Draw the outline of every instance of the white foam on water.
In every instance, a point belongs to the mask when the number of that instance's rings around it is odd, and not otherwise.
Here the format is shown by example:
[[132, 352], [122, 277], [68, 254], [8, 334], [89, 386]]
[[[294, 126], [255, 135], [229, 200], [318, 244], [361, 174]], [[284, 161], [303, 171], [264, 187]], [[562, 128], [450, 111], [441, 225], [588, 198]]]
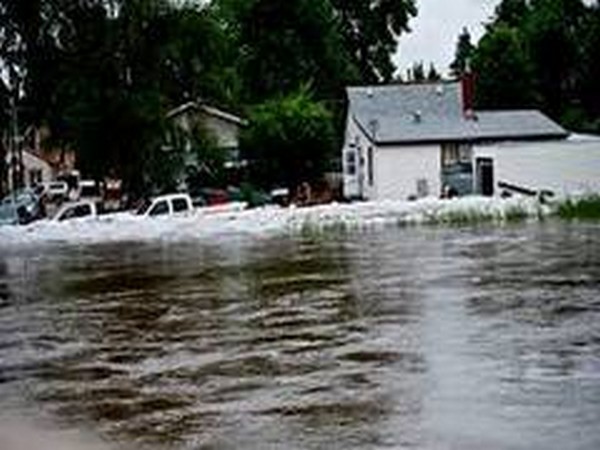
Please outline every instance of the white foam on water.
[[535, 199], [523, 198], [500, 199], [496, 198], [467, 197], [451, 200], [425, 199], [413, 202], [391, 201], [339, 204], [335, 203], [310, 207], [267, 207], [246, 210], [205, 214], [199, 213], [182, 217], [143, 218], [125, 213], [103, 216], [98, 219], [64, 222], [41, 221], [25, 226], [0, 226], [0, 247], [37, 245], [47, 243], [89, 244], [119, 242], [214, 240], [233, 235], [267, 236], [282, 233], [292, 233], [310, 229], [319, 230], [337, 226], [347, 229], [377, 229], [395, 225], [433, 223], [442, 222], [451, 215], [491, 216], [495, 220], [503, 220], [513, 210], [523, 211], [532, 217], [537, 217], [541, 207]]

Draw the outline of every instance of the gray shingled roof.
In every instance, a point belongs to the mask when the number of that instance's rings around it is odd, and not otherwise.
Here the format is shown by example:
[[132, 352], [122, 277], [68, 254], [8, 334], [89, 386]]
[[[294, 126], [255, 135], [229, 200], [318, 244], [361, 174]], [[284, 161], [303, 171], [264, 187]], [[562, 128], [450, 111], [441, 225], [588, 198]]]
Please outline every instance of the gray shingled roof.
[[375, 130], [375, 139], [378, 144], [401, 144], [452, 141], [491, 141], [533, 139], [556, 139], [568, 137], [568, 133], [561, 127], [540, 112], [532, 110], [488, 111], [477, 111], [474, 120], [466, 119], [462, 111], [461, 88], [460, 83], [441, 82], [432, 84], [398, 85], [348, 88], [349, 108], [349, 116], [370, 136]]

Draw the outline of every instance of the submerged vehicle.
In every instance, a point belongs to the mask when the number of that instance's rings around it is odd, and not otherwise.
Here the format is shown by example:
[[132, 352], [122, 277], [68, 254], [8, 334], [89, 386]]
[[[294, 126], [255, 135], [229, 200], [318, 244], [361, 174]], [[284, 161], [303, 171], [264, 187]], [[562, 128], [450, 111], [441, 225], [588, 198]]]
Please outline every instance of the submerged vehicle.
[[57, 213], [52, 220], [54, 222], [62, 222], [70, 220], [79, 220], [96, 219], [98, 216], [98, 209], [96, 203], [92, 201], [78, 201], [80, 202], [71, 203], [64, 205]]
[[1, 223], [22, 224], [27, 224], [44, 217], [44, 212], [38, 196], [32, 190], [24, 189], [15, 192], [7, 196], [0, 202], [0, 206], [3, 210], [2, 215], [4, 218]]
[[225, 212], [234, 212], [246, 209], [248, 203], [242, 202], [230, 202], [222, 203], [210, 206], [202, 206], [195, 209], [193, 199], [188, 194], [181, 193], [177, 194], [170, 194], [157, 197], [152, 200], [145, 200], [137, 210], [135, 214], [142, 217], [179, 216], [184, 216], [194, 214], [207, 214]]
[[152, 200], [145, 200], [137, 210], [136, 215], [144, 217], [169, 216], [189, 213], [193, 211], [194, 207], [191, 199], [188, 194], [169, 194], [167, 195], [159, 196]]

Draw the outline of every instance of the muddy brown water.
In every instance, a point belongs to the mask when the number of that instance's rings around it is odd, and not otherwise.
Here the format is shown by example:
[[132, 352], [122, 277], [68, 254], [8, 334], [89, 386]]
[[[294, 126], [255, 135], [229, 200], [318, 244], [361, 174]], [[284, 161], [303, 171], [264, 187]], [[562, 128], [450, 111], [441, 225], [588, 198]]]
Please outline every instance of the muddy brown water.
[[75, 246], [61, 245], [0, 251], [0, 407], [3, 417], [45, 417], [60, 427], [90, 430], [114, 447], [172, 449], [253, 449], [274, 448], [297, 449], [596, 449], [600, 448], [600, 225], [547, 223], [499, 227], [455, 228], [411, 228], [372, 232], [255, 238], [231, 236], [207, 242]]

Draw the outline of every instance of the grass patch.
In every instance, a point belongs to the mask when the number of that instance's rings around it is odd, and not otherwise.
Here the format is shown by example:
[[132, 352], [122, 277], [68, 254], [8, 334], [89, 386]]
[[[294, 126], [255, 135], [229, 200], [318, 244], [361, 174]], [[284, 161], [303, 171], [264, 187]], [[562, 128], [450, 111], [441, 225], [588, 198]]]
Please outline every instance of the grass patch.
[[517, 206], [514, 206], [507, 208], [504, 214], [504, 221], [511, 223], [522, 222], [528, 219], [529, 215], [527, 210], [521, 207]]
[[574, 199], [570, 198], [559, 203], [556, 208], [556, 215], [561, 218], [569, 220], [581, 219], [588, 220], [600, 220], [600, 195], [596, 194]]

